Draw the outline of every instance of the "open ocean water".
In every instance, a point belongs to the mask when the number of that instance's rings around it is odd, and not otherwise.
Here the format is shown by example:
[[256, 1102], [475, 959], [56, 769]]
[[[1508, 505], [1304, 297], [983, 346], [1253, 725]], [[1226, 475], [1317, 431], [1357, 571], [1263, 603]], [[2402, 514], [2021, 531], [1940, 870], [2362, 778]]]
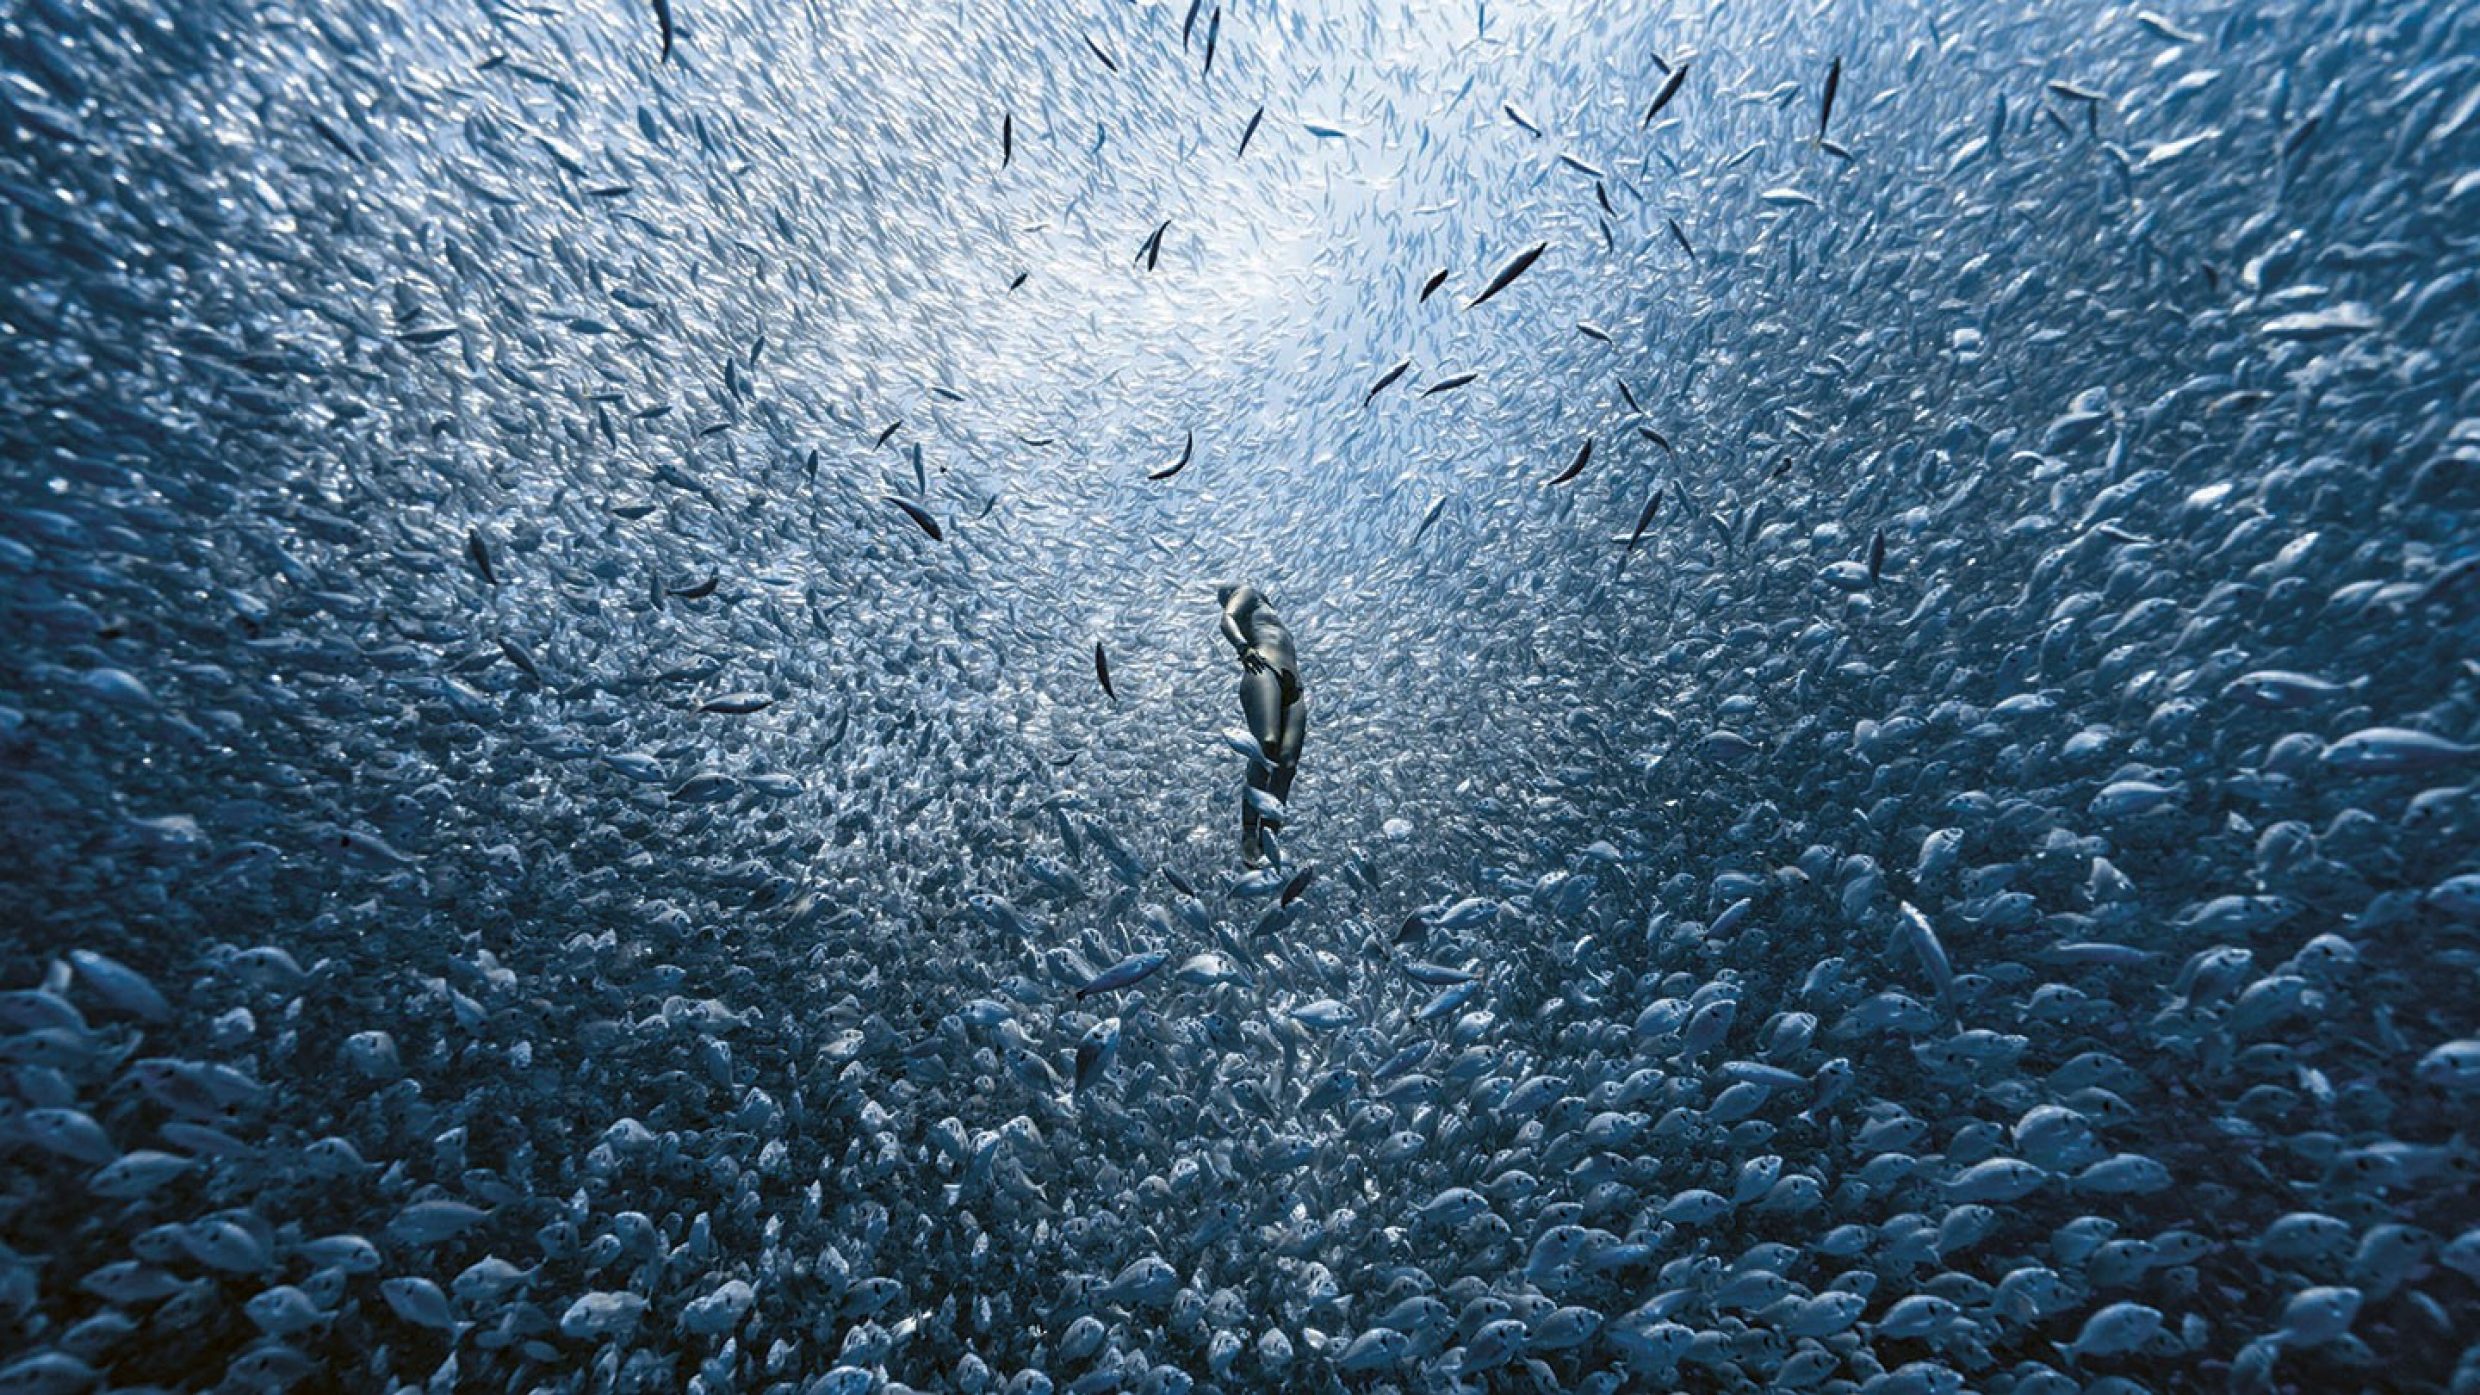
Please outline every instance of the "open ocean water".
[[2395, 0], [1491, 3], [1049, 0], [14, 0], [0, 12], [0, 1395], [102, 1392], [1852, 1392], [1885, 1395], [2480, 1391], [2480, 6]]

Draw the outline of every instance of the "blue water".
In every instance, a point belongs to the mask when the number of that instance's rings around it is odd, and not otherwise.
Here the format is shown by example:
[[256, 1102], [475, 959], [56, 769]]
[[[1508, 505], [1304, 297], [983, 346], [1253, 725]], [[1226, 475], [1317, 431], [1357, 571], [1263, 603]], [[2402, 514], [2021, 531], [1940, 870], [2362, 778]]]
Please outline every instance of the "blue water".
[[[29, 0], [0, 19], [0, 1391], [1754, 1390], [1929, 1392], [2480, 1390], [2480, 791], [2480, 10], [2453, 4], [1368, 5], [266, 4]], [[1239, 841], [1249, 735], [1215, 588], [1255, 585], [1295, 636], [1307, 737], [1258, 870]]]

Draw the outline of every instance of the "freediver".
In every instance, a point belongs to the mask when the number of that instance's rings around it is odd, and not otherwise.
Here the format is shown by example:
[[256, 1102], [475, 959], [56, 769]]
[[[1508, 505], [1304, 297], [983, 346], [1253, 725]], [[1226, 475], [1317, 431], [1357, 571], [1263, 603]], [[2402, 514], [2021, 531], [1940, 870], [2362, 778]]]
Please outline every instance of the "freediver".
[[1263, 867], [1268, 860], [1262, 848], [1261, 827], [1281, 828], [1281, 814], [1264, 815], [1252, 800], [1252, 793], [1261, 791], [1278, 803], [1288, 800], [1306, 732], [1307, 714], [1292, 636], [1263, 595], [1252, 585], [1225, 583], [1218, 588], [1222, 634], [1236, 649], [1243, 671], [1239, 696], [1249, 728], [1266, 762], [1250, 762], [1241, 804], [1241, 851], [1245, 867]]

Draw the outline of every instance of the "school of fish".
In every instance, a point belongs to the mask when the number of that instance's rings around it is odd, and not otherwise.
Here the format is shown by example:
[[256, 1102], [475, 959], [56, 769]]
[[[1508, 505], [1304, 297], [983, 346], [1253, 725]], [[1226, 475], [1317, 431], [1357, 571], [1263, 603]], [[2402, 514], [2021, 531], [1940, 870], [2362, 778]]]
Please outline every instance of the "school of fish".
[[[21, 0], [0, 26], [0, 1395], [156, 1390], [625, 1392], [1808, 1391], [1867, 1395], [2480, 1390], [2480, 6], [2403, 0], [1321, 5], [1219, 0], [896, 6], [811, 0], [599, 0], [592, 4]], [[1253, 791], [1274, 863], [1244, 872], [1235, 839], [1248, 737], [1214, 599], [1221, 581], [1259, 586], [1296, 636], [1312, 722], [1291, 807]]]

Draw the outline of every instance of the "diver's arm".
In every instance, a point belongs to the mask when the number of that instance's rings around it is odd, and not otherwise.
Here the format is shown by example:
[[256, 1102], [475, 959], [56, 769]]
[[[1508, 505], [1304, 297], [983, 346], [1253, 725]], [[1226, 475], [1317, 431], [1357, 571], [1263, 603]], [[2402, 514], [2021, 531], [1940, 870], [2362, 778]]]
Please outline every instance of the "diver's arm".
[[1253, 608], [1254, 592], [1245, 586], [1234, 592], [1223, 608], [1221, 627], [1223, 635], [1243, 657], [1244, 663], [1253, 646], [1253, 640], [1241, 622], [1241, 616], [1248, 608]]
[[1244, 671], [1255, 672], [1269, 667], [1268, 660], [1258, 651], [1251, 626], [1243, 624], [1242, 615], [1252, 615], [1261, 602], [1254, 589], [1244, 586], [1235, 592], [1224, 608], [1222, 620], [1222, 633], [1236, 650]]

